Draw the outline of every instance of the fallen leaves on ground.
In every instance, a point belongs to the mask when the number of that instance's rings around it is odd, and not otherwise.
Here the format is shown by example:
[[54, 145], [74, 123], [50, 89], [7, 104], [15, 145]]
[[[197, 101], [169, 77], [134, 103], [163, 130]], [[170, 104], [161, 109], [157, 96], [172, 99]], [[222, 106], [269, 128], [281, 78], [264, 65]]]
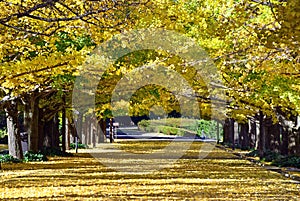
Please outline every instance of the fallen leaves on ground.
[[[102, 160], [107, 158], [103, 151], [109, 152], [115, 147], [114, 154], [129, 153], [135, 153], [135, 155], [146, 155], [167, 147], [170, 142], [121, 142], [114, 145], [106, 144], [100, 144], [98, 148], [93, 150], [79, 150], [83, 152], [102, 150], [96, 159], [87, 153], [79, 153], [72, 157], [52, 157], [46, 162], [35, 162], [15, 164], [3, 164], [0, 174], [1, 178], [0, 189], [0, 200], [13, 200], [17, 199], [28, 200], [128, 200], [132, 199], [157, 200], [226, 200], [230, 199], [239, 200], [300, 200], [300, 184], [284, 177], [277, 173], [266, 170], [220, 149], [215, 148], [203, 159], [199, 153], [203, 151], [203, 143], [194, 142], [182, 157], [172, 164], [167, 165], [153, 172], [127, 172], [117, 171], [102, 164]], [[138, 159], [121, 157], [117, 159], [111, 158], [111, 162], [133, 168]], [[173, 150], [164, 159], [143, 157], [143, 160], [153, 161], [154, 165], [159, 165], [160, 160], [171, 158], [179, 150]]]

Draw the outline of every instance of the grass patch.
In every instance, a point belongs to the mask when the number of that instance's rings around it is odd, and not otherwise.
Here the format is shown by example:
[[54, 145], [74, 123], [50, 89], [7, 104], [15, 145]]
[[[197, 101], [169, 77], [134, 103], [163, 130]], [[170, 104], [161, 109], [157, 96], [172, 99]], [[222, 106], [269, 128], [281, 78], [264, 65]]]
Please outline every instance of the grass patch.
[[[176, 136], [190, 135], [194, 136], [195, 134], [203, 138], [202, 134], [202, 130], [203, 131], [206, 138], [208, 138], [217, 139], [217, 122], [212, 120], [213, 121], [191, 119], [179, 118], [165, 118], [167, 119], [153, 120], [143, 120], [138, 123], [139, 130], [149, 132], [155, 132], [162, 133], [168, 135], [178, 135]], [[222, 132], [223, 132], [221, 127], [219, 127], [219, 138], [222, 138]]]

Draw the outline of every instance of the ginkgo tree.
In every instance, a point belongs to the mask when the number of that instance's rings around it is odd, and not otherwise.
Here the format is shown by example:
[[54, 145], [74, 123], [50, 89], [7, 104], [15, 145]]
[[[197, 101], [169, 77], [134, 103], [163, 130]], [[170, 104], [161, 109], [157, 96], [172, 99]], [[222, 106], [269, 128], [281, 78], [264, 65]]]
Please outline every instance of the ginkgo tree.
[[[220, 111], [219, 117], [223, 120], [225, 112], [228, 118], [244, 123], [250, 118], [261, 116], [261, 120], [272, 119], [274, 123], [280, 120], [282, 125], [291, 116], [296, 116], [300, 114], [299, 79], [299, 12], [299, 2], [295, 1], [286, 2], [277, 0], [266, 1], [262, 0], [222, 0], [212, 1], [208, 0], [126, 1], [75, 1], [71, 0], [65, 1], [56, 0], [42, 1], [10, 1], [0, 1], [0, 7], [2, 11], [0, 15], [0, 61], [1, 104], [7, 109], [14, 108], [12, 114], [21, 108], [12, 107], [12, 101], [21, 100], [32, 109], [36, 106], [41, 107], [38, 103], [39, 98], [53, 90], [72, 91], [71, 82], [60, 82], [55, 79], [64, 76], [71, 80], [89, 70], [83, 64], [93, 49], [109, 39], [114, 35], [135, 29], [152, 28], [162, 28], [175, 31], [186, 36], [194, 39], [198, 45], [204, 49], [215, 63], [224, 83], [209, 83], [213, 88], [212, 92], [208, 90], [207, 85], [198, 75], [192, 65], [185, 63], [184, 59], [166, 52], [156, 50], [135, 52], [119, 59], [103, 76], [103, 80], [97, 88], [96, 99], [97, 106], [96, 113], [99, 118], [112, 117], [111, 97], [115, 87], [122, 77], [142, 65], [158, 64], [175, 71], [185, 78], [193, 89], [195, 98], [199, 101], [199, 106], [202, 116], [212, 117], [212, 108], [216, 110], [219, 105], [211, 103], [214, 101], [221, 105], [226, 104], [227, 111]], [[167, 89], [152, 86], [148, 86], [137, 91], [132, 100], [132, 112], [137, 115], [144, 110], [149, 111], [153, 105], [161, 104], [167, 107], [171, 102], [175, 103], [171, 108], [178, 110], [176, 104]], [[37, 151], [37, 144], [38, 134], [29, 134], [35, 142], [30, 149]], [[226, 89], [226, 97], [215, 97], [216, 91]], [[143, 103], [143, 90], [150, 94], [147, 101]], [[33, 111], [28, 112], [32, 114], [38, 114]], [[266, 138], [261, 134], [261, 139]], [[263, 142], [260, 147], [264, 146]]]
[[[137, 6], [143, 7], [147, 2], [137, 1], [65, 1], [49, 0], [51, 1], [1, 1], [0, 6], [2, 11], [0, 15], [1, 36], [0, 40], [1, 48], [0, 52], [1, 68], [0, 78], [1, 86], [1, 105], [10, 110], [12, 102], [22, 100], [28, 112], [27, 118], [29, 139], [29, 149], [33, 151], [37, 151], [39, 138], [38, 131], [38, 116], [39, 99], [52, 91], [58, 90], [55, 80], [58, 75], [69, 75], [73, 76], [78, 75], [77, 67], [84, 61], [87, 54], [92, 48], [85, 39], [88, 38], [98, 43], [108, 38], [113, 34], [130, 27], [132, 14]], [[19, 136], [18, 125], [12, 125], [11, 136]], [[7, 113], [16, 116], [20, 108], [15, 107], [12, 112], [7, 111]], [[18, 150], [19, 153], [21, 148], [14, 146], [10, 146], [10, 150]], [[58, 87], [68, 91], [63, 85]], [[12, 154], [20, 158], [22, 154]]]
[[[155, 6], [162, 10], [154, 12], [150, 9], [140, 21], [140, 26], [164, 27], [176, 30], [196, 39], [201, 46], [205, 48], [217, 65], [222, 76], [227, 93], [227, 99], [223, 100], [227, 103], [227, 116], [247, 126], [248, 119], [260, 120], [260, 140], [259, 148], [263, 151], [271, 147], [266, 143], [273, 131], [265, 137], [265, 125], [278, 122], [286, 131], [287, 121], [290, 117], [299, 115], [299, 30], [298, 15], [299, 1], [280, 1], [242, 0], [240, 1], [177, 1], [172, 4], [165, 4], [161, 2], [156, 2]], [[288, 143], [275, 141], [274, 144], [280, 144], [286, 148]], [[296, 141], [299, 148], [299, 136], [298, 139], [291, 139], [290, 142]], [[286, 140], [287, 131], [280, 134]], [[278, 131], [279, 126], [274, 126]], [[271, 123], [268, 122], [271, 117]]]

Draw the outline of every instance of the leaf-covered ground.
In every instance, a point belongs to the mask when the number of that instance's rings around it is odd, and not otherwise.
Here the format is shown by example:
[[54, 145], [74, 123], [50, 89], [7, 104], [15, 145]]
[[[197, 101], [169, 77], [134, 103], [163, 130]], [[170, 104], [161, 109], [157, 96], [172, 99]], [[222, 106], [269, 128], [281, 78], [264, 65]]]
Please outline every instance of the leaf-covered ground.
[[[199, 155], [199, 151], [203, 153], [203, 143], [193, 143], [189, 150], [178, 160], [173, 165], [165, 164], [166, 160], [175, 159], [176, 153], [180, 150], [172, 149], [164, 158], [154, 157], [147, 157], [149, 153], [153, 153], [165, 148], [168, 142], [155, 142], [123, 142], [116, 145], [104, 144], [98, 149], [93, 151], [98, 160], [87, 153], [80, 153], [72, 157], [53, 157], [46, 162], [11, 164], [2, 164], [0, 190], [0, 200], [127, 200], [135, 200], [139, 199], [150, 200], [273, 200], [300, 200], [300, 184], [286, 178], [277, 173], [268, 171], [249, 162], [217, 148], [212, 150], [205, 159], [200, 158], [204, 155]], [[134, 169], [141, 160], [152, 162], [153, 166], [162, 165], [154, 172], [144, 172], [141, 168], [140, 172], [129, 172], [130, 168]], [[121, 166], [127, 171], [117, 171], [102, 164], [106, 160]], [[92, 150], [79, 150], [87, 152]]]
[[8, 146], [3, 144], [0, 144], [0, 151], [8, 148]]

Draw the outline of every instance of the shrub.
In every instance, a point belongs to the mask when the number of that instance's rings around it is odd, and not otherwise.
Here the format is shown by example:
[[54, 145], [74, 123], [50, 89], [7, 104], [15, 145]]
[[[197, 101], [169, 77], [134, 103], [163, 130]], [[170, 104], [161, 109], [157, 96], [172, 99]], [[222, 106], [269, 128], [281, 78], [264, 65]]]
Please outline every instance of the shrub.
[[258, 157], [259, 155], [259, 154], [258, 150], [254, 150], [246, 154], [246, 156], [253, 157]]
[[265, 154], [264, 158], [262, 159], [267, 162], [271, 162], [280, 158], [280, 154], [276, 152], [272, 151], [267, 151]]
[[0, 155], [0, 162], [3, 163], [9, 163], [10, 162], [15, 163], [22, 162], [22, 161], [16, 158], [15, 158], [12, 156], [8, 154], [4, 154], [6, 155]]
[[44, 147], [43, 151], [42, 152], [44, 155], [49, 156], [72, 156], [72, 154], [70, 153], [64, 152], [60, 150], [62, 149], [58, 148]]
[[8, 137], [7, 130], [5, 129], [0, 129], [0, 144], [8, 144]]
[[272, 166], [273, 165], [281, 167], [293, 167], [300, 168], [300, 157], [296, 156], [282, 156], [278, 158], [272, 162]]
[[178, 132], [179, 130], [178, 128], [166, 126], [160, 126], [157, 128], [158, 132], [168, 135], [176, 135], [180, 133]]
[[7, 132], [7, 130], [5, 129], [0, 129], [0, 138], [3, 138], [8, 135]]
[[[195, 131], [199, 137], [203, 136], [202, 135], [202, 130], [204, 131], [207, 138], [212, 138], [217, 139], [217, 122], [213, 120], [208, 120], [200, 119], [200, 120], [181, 118], [165, 118], [167, 119], [153, 120], [143, 120], [138, 123], [139, 130], [149, 132], [158, 132], [170, 135], [190, 136], [194, 136]], [[222, 126], [219, 126], [219, 140], [222, 140]]]
[[142, 128], [146, 128], [150, 125], [150, 121], [146, 120], [143, 120], [139, 122], [138, 125], [139, 129], [141, 127]]
[[28, 152], [25, 152], [23, 161], [25, 162], [38, 161], [47, 161], [47, 159], [46, 155], [43, 155], [45, 154], [38, 152], [40, 153], [36, 153], [31, 151], [26, 151]]
[[[84, 149], [88, 148], [87, 145], [80, 143], [78, 143], [78, 149]], [[75, 149], [76, 148], [76, 144], [75, 143], [71, 143], [70, 145], [70, 149]]]

